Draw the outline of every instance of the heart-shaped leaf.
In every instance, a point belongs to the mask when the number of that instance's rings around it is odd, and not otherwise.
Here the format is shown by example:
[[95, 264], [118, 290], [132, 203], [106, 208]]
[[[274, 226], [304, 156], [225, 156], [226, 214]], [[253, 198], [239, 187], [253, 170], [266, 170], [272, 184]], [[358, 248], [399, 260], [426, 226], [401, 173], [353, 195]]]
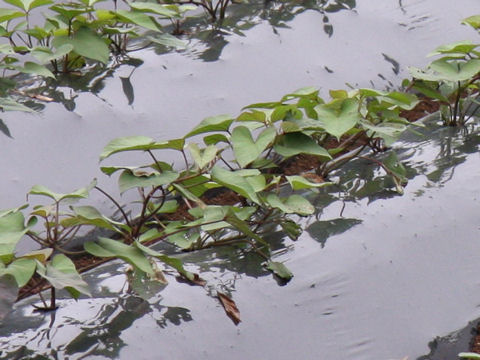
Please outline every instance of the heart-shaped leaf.
[[174, 139], [163, 142], [156, 142], [152, 139], [148, 137], [142, 136], [131, 136], [129, 137], [125, 137], [117, 138], [108, 143], [101, 153], [100, 157], [100, 161], [114, 154], [119, 152], [132, 151], [141, 151], [165, 149], [182, 150], [184, 146], [184, 139]]
[[243, 126], [237, 126], [232, 133], [233, 150], [237, 161], [242, 168], [246, 166], [258, 158], [263, 151], [275, 140], [276, 135], [276, 131], [274, 127], [269, 127], [260, 133], [256, 141], [255, 142], [249, 129]]
[[54, 257], [50, 263], [45, 266], [37, 261], [37, 273], [49, 281], [52, 286], [57, 289], [66, 289], [74, 299], [78, 299], [81, 293], [91, 297], [91, 294], [88, 288], [88, 284], [84, 281], [78, 272], [73, 262], [67, 256], [60, 254]]
[[56, 48], [60, 48], [65, 45], [71, 45], [76, 53], [82, 56], [90, 59], [99, 61], [105, 64], [108, 63], [110, 53], [107, 43], [96, 33], [88, 28], [80, 28], [72, 37], [64, 36], [58, 36], [53, 39], [53, 44]]
[[229, 115], [217, 115], [219, 116], [210, 117], [206, 118], [183, 138], [188, 138], [198, 134], [211, 132], [224, 131], [228, 131], [230, 125], [233, 121], [233, 118]]
[[134, 188], [143, 188], [153, 186], [155, 187], [169, 184], [176, 180], [179, 176], [178, 172], [171, 171], [167, 171], [160, 173], [155, 173], [151, 175], [143, 176], [138, 176], [134, 174], [131, 170], [125, 170], [120, 176], [118, 181], [119, 185], [120, 192], [123, 193], [128, 190]]
[[74, 199], [87, 198], [91, 189], [97, 185], [96, 179], [94, 179], [87, 187], [81, 188], [71, 193], [65, 194], [60, 193], [56, 193], [41, 185], [36, 185], [32, 187], [28, 194], [35, 195], [41, 195], [46, 196], [52, 199], [56, 202], [59, 202], [63, 200], [70, 199]]
[[358, 101], [355, 99], [347, 99], [343, 100], [339, 109], [333, 108], [328, 104], [316, 105], [315, 110], [319, 120], [322, 124], [326, 132], [334, 136], [338, 139], [349, 130], [353, 128], [357, 124], [361, 118], [358, 109]]
[[234, 191], [248, 199], [260, 205], [260, 201], [254, 189], [246, 179], [238, 174], [237, 172], [224, 169], [216, 165], [212, 170], [211, 174], [212, 180], [224, 186], [229, 188]]
[[295, 194], [290, 196], [287, 198], [280, 198], [275, 194], [271, 193], [266, 197], [266, 201], [271, 207], [276, 208], [280, 210], [285, 213], [294, 213], [300, 215], [309, 215], [313, 214], [315, 210], [311, 203], [303, 197]]
[[114, 240], [102, 237], [99, 237], [98, 242], [86, 242], [84, 245], [85, 250], [94, 256], [103, 257], [117, 257], [129, 263], [133, 266], [148, 274], [153, 274], [154, 270], [148, 259], [140, 249], [136, 246], [123, 244], [119, 241]]
[[306, 154], [315, 155], [331, 159], [331, 155], [329, 154], [327, 150], [320, 146], [309, 136], [300, 132], [294, 132], [285, 134], [280, 137], [278, 142], [274, 146], [274, 150], [279, 154], [287, 158], [293, 156], [300, 154]]
[[30, 280], [34, 273], [36, 268], [36, 264], [35, 260], [27, 258], [19, 258], [11, 263], [8, 267], [2, 268], [0, 266], [0, 278], [5, 275], [9, 275], [13, 276], [19, 288], [27, 284], [29, 280]]
[[279, 262], [275, 262], [271, 260], [267, 262], [266, 267], [267, 269], [271, 271], [276, 275], [283, 279], [288, 281], [292, 279], [293, 278], [293, 274], [284, 264]]
[[193, 159], [199, 169], [203, 169], [214, 160], [217, 154], [218, 150], [214, 145], [210, 145], [203, 149], [200, 149], [196, 143], [187, 144]]
[[9, 263], [13, 258], [13, 254], [15, 250], [16, 245], [29, 229], [25, 227], [25, 219], [23, 213], [19, 212], [12, 212], [0, 217], [0, 262]]

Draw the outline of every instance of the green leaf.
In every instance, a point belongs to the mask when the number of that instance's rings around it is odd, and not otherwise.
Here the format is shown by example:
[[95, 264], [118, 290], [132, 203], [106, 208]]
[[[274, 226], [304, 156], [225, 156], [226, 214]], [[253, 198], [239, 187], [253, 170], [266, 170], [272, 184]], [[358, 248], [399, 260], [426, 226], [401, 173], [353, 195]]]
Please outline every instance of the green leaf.
[[102, 152], [100, 156], [100, 161], [118, 152], [130, 151], [141, 150], [149, 150], [154, 143], [154, 140], [148, 137], [142, 136], [131, 136], [127, 137], [117, 138], [109, 142]]
[[329, 182], [321, 182], [317, 183], [311, 182], [304, 177], [302, 176], [293, 175], [295, 176], [286, 176], [286, 178], [293, 190], [298, 190], [310, 188], [318, 188], [330, 185], [333, 183]]
[[402, 109], [408, 110], [412, 110], [419, 102], [418, 98], [414, 94], [410, 94], [396, 91], [393, 91], [380, 98], [382, 100], [390, 103], [391, 104], [396, 105]]
[[146, 15], [143, 11], [130, 10], [132, 11], [124, 10], [117, 10], [116, 13], [119, 19], [125, 22], [135, 24], [147, 29], [155, 31], [161, 31], [161, 26], [157, 23], [153, 17]]
[[148, 137], [142, 136], [131, 136], [127, 137], [116, 138], [107, 144], [107, 145], [103, 150], [100, 156], [100, 161], [114, 154], [119, 152], [132, 151], [142, 151], [164, 149], [182, 150], [184, 146], [184, 139], [175, 139], [164, 142], [156, 142], [152, 139]]
[[30, 259], [35, 260], [35, 259], [39, 261], [43, 264], [46, 263], [49, 258], [52, 254], [54, 250], [55, 249], [49, 248], [44, 248], [38, 250], [32, 251], [26, 254], [22, 255], [22, 258], [26, 258]]
[[428, 84], [421, 82], [415, 81], [417, 82], [414, 82], [413, 88], [426, 96], [430, 98], [439, 100], [446, 103], [449, 103], [449, 99], [445, 96], [439, 91], [433, 85], [431, 86]]
[[288, 133], [281, 136], [278, 142], [274, 146], [274, 150], [280, 155], [285, 157], [289, 157], [300, 154], [306, 154], [315, 155], [331, 159], [331, 155], [329, 154], [327, 150], [320, 146], [309, 136], [299, 132], [293, 133]]
[[81, 225], [90, 225], [101, 228], [107, 229], [118, 232], [119, 231], [118, 227], [122, 227], [123, 224], [112, 220], [106, 217], [99, 212], [95, 207], [91, 206], [78, 206], [72, 208], [76, 216], [77, 217], [67, 218], [61, 222], [62, 226], [67, 227]]
[[[236, 121], [239, 122], [251, 122], [265, 124], [268, 122], [267, 120], [272, 112], [272, 110], [264, 110], [260, 111], [255, 109], [250, 111], [244, 112], [237, 117]], [[281, 104], [279, 103], [269, 103], [267, 104], [273, 107], [271, 108], [275, 108], [275, 106], [281, 106]], [[264, 104], [253, 104], [249, 106], [255, 107], [258, 105], [266, 105]], [[250, 107], [246, 107], [244, 108], [248, 108]]]
[[361, 118], [358, 109], [358, 101], [354, 99], [347, 99], [343, 100], [339, 109], [333, 108], [327, 104], [317, 105], [315, 108], [319, 120], [322, 124], [326, 132], [340, 139], [340, 137], [355, 126]]
[[293, 240], [297, 240], [300, 235], [302, 234], [303, 230], [301, 226], [295, 222], [291, 220], [283, 220], [280, 224], [280, 225], [289, 238]]
[[67, 36], [58, 36], [53, 39], [53, 44], [56, 48], [60, 48], [66, 45], [71, 45], [76, 53], [90, 59], [99, 61], [107, 65], [109, 59], [110, 51], [105, 41], [96, 33], [90, 29], [82, 27], [70, 38]]
[[429, 81], [450, 81], [455, 82], [468, 80], [475, 76], [480, 70], [480, 59], [472, 59], [467, 61], [453, 60], [446, 58], [442, 58], [432, 62], [426, 70], [422, 70], [412, 67], [408, 69], [414, 78]]
[[[209, 205], [200, 210], [201, 214], [196, 216], [201, 218], [194, 221], [185, 224], [186, 227], [195, 227], [201, 225], [201, 229], [204, 231], [211, 231], [229, 227], [229, 224], [224, 221], [231, 207], [229, 206], [225, 206]], [[193, 215], [198, 208], [195, 208], [188, 211]]]
[[480, 360], [480, 354], [471, 352], [461, 352], [463, 353], [459, 353], [458, 356], [463, 359], [478, 360]]
[[292, 93], [286, 95], [282, 97], [282, 102], [293, 99], [294, 98], [299, 98], [306, 97], [317, 96], [319, 90], [313, 87], [305, 87], [297, 90]]
[[81, 188], [71, 193], [66, 194], [56, 193], [41, 185], [36, 185], [32, 187], [28, 194], [35, 195], [41, 195], [46, 196], [52, 199], [56, 202], [59, 202], [66, 199], [74, 199], [87, 198], [91, 189], [97, 184], [96, 179], [94, 179], [87, 187]]
[[232, 117], [228, 115], [217, 115], [219, 116], [210, 117], [206, 118], [183, 138], [188, 138], [198, 134], [211, 132], [222, 131], [228, 131], [230, 126], [233, 121]]
[[58, 59], [68, 54], [74, 49], [73, 45], [69, 44], [64, 44], [55, 49], [55, 51], [50, 48], [46, 47], [36, 47], [32, 49], [31, 54], [33, 56], [42, 64], [46, 64], [53, 60]]
[[23, 13], [13, 9], [4, 8], [0, 8], [0, 23], [8, 22], [9, 21], [16, 18], [20, 17], [24, 17], [26, 15]]
[[192, 143], [187, 146], [189, 149], [193, 159], [199, 169], [203, 169], [213, 161], [216, 157], [218, 150], [214, 145], [210, 145], [203, 149], [199, 149], [198, 145], [196, 143]]
[[433, 70], [439, 73], [444, 76], [446, 80], [455, 81], [462, 81], [470, 79], [480, 71], [480, 59], [472, 59], [466, 62], [444, 59], [439, 59], [432, 62], [429, 67]]
[[134, 188], [143, 188], [152, 186], [155, 187], [169, 184], [175, 181], [180, 175], [176, 172], [170, 171], [166, 171], [162, 173], [156, 173], [151, 175], [145, 176], [140, 176], [136, 175], [130, 170], [125, 170], [120, 176], [118, 181], [119, 185], [120, 192], [123, 193], [128, 190]]
[[172, 183], [173, 188], [177, 191], [183, 196], [187, 199], [195, 202], [199, 207], [203, 208], [206, 206], [204, 202], [197, 196], [192, 192], [186, 188], [182, 185], [177, 183], [173, 184]]
[[190, 193], [197, 197], [201, 196], [208, 190], [216, 187], [220, 187], [220, 185], [210, 181], [210, 178], [202, 175], [192, 177], [188, 178], [188, 173], [181, 173], [181, 178], [187, 176], [187, 179], [181, 182], [181, 186], [188, 188], [189, 193]]
[[461, 41], [450, 44], [442, 45], [438, 47], [432, 52], [427, 56], [433, 56], [443, 54], [467, 54], [469, 53], [477, 47], [479, 46], [478, 44], [474, 44], [470, 41], [466, 40], [467, 41]]
[[29, 280], [30, 280], [34, 273], [36, 268], [36, 264], [35, 260], [27, 258], [19, 258], [11, 263], [8, 267], [4, 268], [0, 268], [0, 277], [3, 277], [5, 275], [10, 275], [14, 277], [17, 284], [19, 288], [27, 284]]
[[28, 229], [25, 226], [25, 219], [23, 214], [20, 211], [16, 212], [8, 213], [0, 217], [0, 262], [6, 263], [10, 262], [13, 258], [13, 254], [15, 250], [17, 244], [23, 236], [27, 233]]
[[36, 63], [26, 61], [23, 67], [22, 66], [16, 67], [17, 70], [24, 73], [35, 75], [39, 75], [45, 77], [55, 78], [55, 75], [49, 70], [44, 66]]
[[257, 193], [266, 189], [267, 185], [265, 176], [262, 173], [261, 175], [257, 175], [245, 177], [247, 181]]
[[260, 133], [256, 141], [253, 140], [252, 135], [249, 129], [243, 126], [238, 126], [233, 130], [232, 135], [233, 150], [235, 155], [236, 160], [241, 167], [245, 167], [259, 157], [262, 152], [275, 140], [276, 135], [276, 131], [274, 127], [269, 127]]
[[251, 230], [248, 224], [244, 221], [231, 209], [230, 209], [225, 217], [225, 221], [233, 226], [237, 230], [250, 238], [255, 240], [259, 243], [269, 248], [269, 246], [267, 242], [257, 234]]
[[160, 4], [147, 2], [129, 2], [129, 5], [134, 9], [139, 10], [145, 12], [150, 12], [170, 18], [175, 17], [179, 14], [175, 11], [171, 10], [167, 5]]
[[34, 110], [24, 105], [19, 103], [16, 101], [10, 98], [0, 98], [0, 108], [4, 111], [16, 111], [31, 112], [35, 112]]
[[[74, 19], [80, 15], [87, 13], [87, 9], [75, 8], [72, 7], [68, 8], [59, 4], [60, 5], [56, 5], [50, 6], [50, 10], [54, 11], [60, 15], [61, 16], [56, 16], [53, 21], [59, 20], [64, 23], [67, 24], [71, 23]], [[47, 18], [47, 22], [52, 20], [51, 16], [50, 18]], [[58, 23], [57, 24], [56, 28], [59, 28]]]
[[266, 268], [271, 271], [276, 275], [283, 279], [288, 281], [292, 279], [294, 275], [293, 274], [283, 263], [276, 262], [269, 260], [266, 265]]
[[397, 140], [400, 135], [407, 129], [406, 125], [400, 123], [390, 122], [381, 123], [377, 125], [373, 125], [366, 122], [362, 122], [362, 126], [366, 129], [370, 131], [368, 134], [369, 135], [373, 132], [377, 136], [383, 138], [386, 146], [391, 146], [392, 143]]
[[152, 249], [143, 245], [137, 241], [135, 241], [135, 245], [142, 251], [146, 254], [157, 258], [169, 266], [175, 269], [183, 276], [188, 279], [192, 281], [195, 279], [195, 274], [192, 273], [186, 270], [185, 269], [181, 260], [179, 259], [167, 256], [155, 251]]
[[167, 236], [168, 241], [172, 244], [184, 250], [190, 249], [195, 242], [197, 241], [201, 234], [197, 233], [190, 233], [186, 231], [184, 232], [178, 232], [171, 235]]
[[44, 278], [47, 279], [52, 286], [57, 289], [66, 289], [74, 299], [78, 299], [81, 293], [91, 296], [87, 283], [82, 278], [78, 272], [73, 262], [66, 256], [62, 254], [58, 254], [44, 267], [41, 263], [37, 261], [37, 273]]
[[103, 257], [115, 257], [123, 260], [129, 263], [133, 266], [148, 274], [153, 274], [154, 270], [150, 262], [143, 252], [139, 250], [137, 246], [124, 244], [119, 241], [114, 240], [102, 237], [98, 237], [98, 243], [90, 242], [86, 242], [84, 246], [85, 250], [94, 256]]
[[287, 198], [280, 198], [275, 194], [271, 193], [266, 196], [266, 201], [271, 207], [276, 208], [280, 210], [285, 213], [293, 213], [304, 216], [313, 214], [315, 210], [311, 203], [303, 197], [295, 194], [290, 196]]
[[329, 93], [331, 98], [334, 99], [344, 99], [348, 98], [348, 92], [345, 90], [330, 90]]
[[480, 27], [480, 15], [473, 15], [462, 20], [462, 23], [465, 24], [472, 26], [475, 29], [479, 29]]
[[243, 176], [239, 176], [237, 172], [224, 169], [216, 165], [211, 172], [212, 180], [224, 186], [229, 188], [234, 191], [246, 198], [260, 205], [260, 200], [257, 195], [254, 189], [247, 180]]
[[226, 136], [222, 134], [213, 134], [204, 137], [203, 140], [206, 146], [207, 145], [215, 145], [219, 143], [220, 142], [229, 143], [229, 138]]

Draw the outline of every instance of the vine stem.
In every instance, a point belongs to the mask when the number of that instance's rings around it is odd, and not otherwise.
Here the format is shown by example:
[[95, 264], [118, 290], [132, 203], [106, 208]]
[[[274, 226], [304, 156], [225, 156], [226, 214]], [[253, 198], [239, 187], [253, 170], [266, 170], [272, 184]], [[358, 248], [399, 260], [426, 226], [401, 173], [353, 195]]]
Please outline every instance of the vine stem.
[[121, 213], [125, 221], [130, 228], [132, 227], [131, 223], [128, 217], [123, 209], [119, 203], [110, 195], [98, 186], [94, 186], [95, 189], [100, 192], [110, 200], [117, 208]]

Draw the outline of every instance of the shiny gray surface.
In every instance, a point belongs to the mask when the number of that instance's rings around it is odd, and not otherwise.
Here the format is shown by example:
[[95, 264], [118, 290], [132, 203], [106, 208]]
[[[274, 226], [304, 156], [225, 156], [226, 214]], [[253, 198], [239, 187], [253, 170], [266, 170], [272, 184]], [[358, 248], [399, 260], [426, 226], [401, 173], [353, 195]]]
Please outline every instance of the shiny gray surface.
[[[400, 155], [409, 166], [410, 180], [404, 196], [395, 196], [376, 187], [366, 189], [361, 179], [344, 175], [346, 186], [358, 186], [346, 203], [341, 220], [342, 201], [334, 201], [322, 209], [323, 198], [318, 199], [319, 218], [302, 219], [308, 229], [295, 244], [272, 233], [277, 261], [284, 261], [296, 276], [283, 288], [259, 265], [259, 259], [222, 250], [183, 255], [185, 262], [209, 281], [209, 289], [177, 283], [171, 276], [169, 285], [147, 301], [126, 293], [124, 268], [112, 264], [87, 276], [95, 294], [93, 299], [64, 300], [53, 321], [51, 315], [33, 313], [28, 301], [21, 302], [0, 327], [0, 358], [35, 358], [33, 354], [62, 359], [346, 359], [357, 360], [414, 359], [428, 353], [430, 340], [461, 328], [480, 316], [479, 207], [479, 137], [452, 130], [433, 127], [427, 138], [408, 137], [398, 145]], [[140, 134], [162, 139], [182, 135], [204, 117], [220, 113], [237, 113], [241, 107], [252, 102], [275, 99], [296, 88], [315, 84], [325, 90], [340, 87], [346, 82], [361, 86], [388, 87], [388, 80], [397, 86], [405, 74], [405, 65], [424, 65], [426, 53], [438, 44], [478, 36], [458, 22], [476, 8], [474, 1], [404, 1], [401, 9], [397, 1], [361, 1], [355, 10], [328, 14], [334, 32], [330, 38], [323, 31], [322, 14], [306, 11], [275, 34], [269, 24], [262, 22], [241, 36], [231, 35], [218, 61], [209, 62], [196, 59], [200, 44], [182, 54], [155, 55], [151, 50], [141, 54], [145, 62], [132, 76], [136, 100], [128, 107], [118, 77], [108, 79], [98, 98], [85, 92], [78, 95], [75, 112], [68, 112], [59, 104], [49, 104], [41, 115], [6, 114], [5, 118], [15, 139], [0, 136], [0, 146], [9, 154], [0, 159], [4, 173], [0, 198], [3, 207], [18, 205], [30, 187], [38, 182], [61, 192], [82, 186], [97, 174], [97, 158], [103, 146], [113, 137]], [[215, 299], [206, 295], [216, 289], [231, 293], [240, 309], [242, 323], [236, 328]], [[398, 76], [382, 53], [401, 64]], [[118, 69], [118, 76], [128, 76], [131, 66]], [[355, 164], [365, 170], [364, 179], [370, 176], [368, 164]], [[102, 207], [101, 199], [93, 199], [95, 205]]]
[[[257, 359], [386, 359], [414, 359], [429, 352], [428, 343], [438, 336], [444, 336], [463, 327], [471, 320], [480, 317], [479, 254], [480, 250], [478, 218], [480, 185], [478, 170], [480, 137], [474, 134], [466, 135], [459, 130], [431, 127], [428, 138], [416, 138], [400, 143], [398, 151], [409, 168], [410, 180], [404, 195], [392, 197], [379, 187], [357, 192], [346, 203], [343, 213], [344, 227], [339, 226], [342, 201], [334, 201], [324, 207], [319, 220], [313, 217], [301, 220], [308, 229], [295, 244], [277, 233], [270, 235], [278, 261], [283, 261], [296, 275], [288, 285], [280, 286], [262, 268], [254, 255], [244, 256], [227, 249], [182, 255], [191, 270], [199, 271], [209, 283], [206, 289], [178, 283], [170, 276], [170, 284], [146, 301], [127, 293], [123, 268], [113, 264], [93, 271], [86, 277], [95, 292], [94, 299], [63, 300], [50, 329], [51, 315], [34, 314], [27, 304], [36, 298], [20, 303], [0, 328], [0, 348], [8, 353], [5, 358], [14, 358], [10, 351], [22, 349], [60, 358], [79, 359], [86, 354], [88, 359]], [[231, 293], [241, 312], [242, 323], [237, 327], [232, 324], [217, 301], [209, 295], [216, 290]], [[322, 194], [317, 200], [319, 209], [326, 196]], [[366, 164], [352, 164], [351, 171]], [[325, 241], [324, 230], [333, 234]], [[323, 227], [314, 227], [317, 221], [323, 221]], [[441, 151], [449, 144], [449, 152]]]

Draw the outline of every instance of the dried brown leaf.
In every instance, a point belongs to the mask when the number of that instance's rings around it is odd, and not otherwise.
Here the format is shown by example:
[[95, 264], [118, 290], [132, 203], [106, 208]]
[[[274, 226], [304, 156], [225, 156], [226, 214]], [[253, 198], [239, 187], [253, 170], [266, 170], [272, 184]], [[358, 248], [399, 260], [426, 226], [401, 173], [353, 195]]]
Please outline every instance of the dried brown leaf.
[[50, 102], [54, 101], [54, 99], [50, 97], [40, 94], [30, 94], [26, 92], [18, 90], [16, 92], [19, 94], [35, 99], [46, 102]]
[[234, 323], [236, 325], [237, 325], [241, 322], [239, 309], [237, 308], [236, 304], [231, 298], [224, 294], [220, 292], [217, 292], [217, 296], [224, 309], [226, 313]]
[[31, 97], [41, 101], [47, 102], [51, 102], [55, 100], [54, 99], [50, 97], [45, 96], [40, 94], [34, 94], [29, 96], [31, 96]]
[[205, 286], [207, 283], [204, 279], [199, 276], [198, 274], [194, 273], [193, 275], [193, 279], [187, 278], [187, 277], [182, 275], [176, 277], [177, 281], [181, 283], [187, 283], [192, 285]]

